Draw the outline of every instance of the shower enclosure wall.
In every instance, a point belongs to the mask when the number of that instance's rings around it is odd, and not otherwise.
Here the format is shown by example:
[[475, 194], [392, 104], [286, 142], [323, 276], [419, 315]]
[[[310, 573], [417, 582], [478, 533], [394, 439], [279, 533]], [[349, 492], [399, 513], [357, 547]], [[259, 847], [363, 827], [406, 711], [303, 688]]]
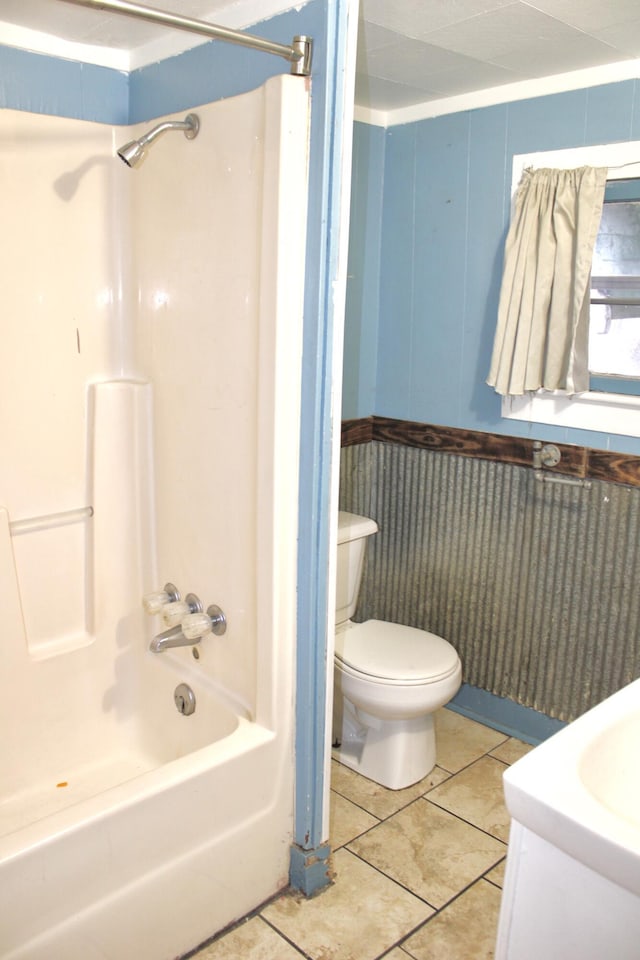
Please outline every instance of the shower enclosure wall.
[[[284, 75], [250, 94], [195, 108], [201, 125], [197, 139], [166, 135], [135, 172], [116, 159], [114, 149], [149, 126], [124, 129], [12, 111], [0, 112], [0, 169], [3, 197], [3, 374], [0, 383], [0, 602], [2, 609], [0, 860], [0, 958], [172, 958], [192, 948], [287, 884], [293, 803], [293, 726], [298, 446], [309, 95], [304, 81]], [[169, 582], [223, 608], [229, 625], [224, 636], [207, 635], [199, 644], [152, 654], [148, 643], [165, 625], [142, 612], [142, 595]], [[182, 682], [195, 692], [196, 713], [183, 717], [174, 704], [174, 689]]]

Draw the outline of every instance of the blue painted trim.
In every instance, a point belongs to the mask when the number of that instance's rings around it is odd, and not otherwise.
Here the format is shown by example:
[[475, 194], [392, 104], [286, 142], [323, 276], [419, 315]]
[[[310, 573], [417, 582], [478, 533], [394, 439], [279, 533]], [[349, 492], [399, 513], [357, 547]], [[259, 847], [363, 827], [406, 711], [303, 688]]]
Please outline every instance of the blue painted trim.
[[327, 581], [332, 449], [332, 404], [331, 387], [334, 321], [333, 283], [337, 273], [343, 139], [352, 133], [344, 130], [339, 107], [343, 90], [343, 65], [346, 45], [348, 0], [330, 0], [324, 3], [325, 18], [319, 44], [314, 33], [314, 57], [307, 260], [307, 284], [305, 298], [305, 338], [303, 352], [303, 370], [298, 579], [298, 655], [297, 666], [295, 842], [301, 850], [312, 852], [320, 848], [327, 838], [323, 836], [324, 762], [326, 740], [327, 630]]
[[549, 717], [542, 713], [468, 684], [463, 684], [457, 695], [447, 706], [454, 711], [535, 746], [567, 725], [563, 722]]
[[324, 844], [312, 850], [303, 850], [297, 846], [292, 846], [290, 861], [290, 883], [293, 888], [298, 890], [307, 896], [311, 896], [321, 890], [331, 882], [329, 871], [329, 860], [331, 852], [329, 844]]
[[72, 61], [0, 45], [0, 107], [4, 108], [111, 124], [127, 124], [129, 110], [129, 79], [127, 73], [104, 67]]

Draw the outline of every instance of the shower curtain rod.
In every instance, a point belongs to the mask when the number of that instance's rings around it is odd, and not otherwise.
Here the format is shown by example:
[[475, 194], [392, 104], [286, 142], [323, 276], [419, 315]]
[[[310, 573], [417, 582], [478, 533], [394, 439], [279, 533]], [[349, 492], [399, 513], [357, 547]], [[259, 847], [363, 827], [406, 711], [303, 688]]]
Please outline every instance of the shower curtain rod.
[[118, 13], [162, 25], [256, 49], [282, 57], [291, 63], [291, 75], [307, 76], [311, 73], [312, 38], [304, 36], [295, 36], [290, 46], [267, 40], [257, 36], [219, 26], [200, 20], [187, 17], [124, 0], [61, 0], [61, 2]]

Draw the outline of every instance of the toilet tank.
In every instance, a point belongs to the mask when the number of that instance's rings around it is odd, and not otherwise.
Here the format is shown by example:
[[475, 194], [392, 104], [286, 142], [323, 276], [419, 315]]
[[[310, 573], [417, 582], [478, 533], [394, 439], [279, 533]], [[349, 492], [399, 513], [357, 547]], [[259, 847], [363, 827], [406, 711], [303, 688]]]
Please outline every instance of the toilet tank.
[[378, 531], [377, 523], [371, 519], [340, 510], [338, 517], [337, 573], [336, 590], [336, 626], [351, 618], [355, 611], [361, 582], [367, 538]]

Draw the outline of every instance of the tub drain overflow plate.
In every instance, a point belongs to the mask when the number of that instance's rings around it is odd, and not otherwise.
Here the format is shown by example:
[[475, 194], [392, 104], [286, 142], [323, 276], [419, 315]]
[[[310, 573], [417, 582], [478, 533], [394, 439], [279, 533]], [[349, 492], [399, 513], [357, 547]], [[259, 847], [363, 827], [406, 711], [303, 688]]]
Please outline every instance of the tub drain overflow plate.
[[174, 692], [174, 700], [178, 711], [184, 716], [188, 716], [194, 713], [196, 706], [196, 700], [192, 689], [186, 683], [181, 683], [176, 688]]

